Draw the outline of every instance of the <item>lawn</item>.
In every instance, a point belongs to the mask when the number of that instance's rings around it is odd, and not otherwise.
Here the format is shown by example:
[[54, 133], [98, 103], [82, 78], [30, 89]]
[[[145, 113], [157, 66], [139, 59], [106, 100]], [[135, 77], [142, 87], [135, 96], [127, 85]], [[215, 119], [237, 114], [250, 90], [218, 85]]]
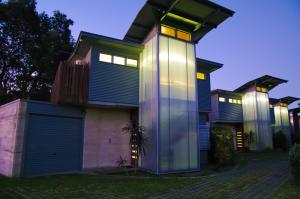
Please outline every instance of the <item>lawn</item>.
[[[0, 176], [0, 198], [22, 198], [22, 196], [30, 198], [79, 198], [88, 196], [91, 198], [99, 198], [108, 197], [122, 198], [126, 197], [135, 198], [146, 198], [147, 196], [156, 195], [174, 190], [211, 179], [216, 175], [229, 173], [234, 169], [241, 170], [251, 163], [267, 160], [282, 160], [287, 161], [286, 157], [286, 153], [249, 153], [247, 154], [239, 154], [237, 157], [237, 164], [233, 167], [218, 170], [214, 170], [215, 166], [211, 165], [206, 168], [204, 172], [189, 174], [173, 174], [161, 176], [156, 176], [148, 173], [138, 172], [135, 176], [133, 172], [126, 176], [125, 172], [109, 174], [99, 173], [91, 175], [89, 174], [77, 174], [48, 176], [40, 177], [11, 179]], [[218, 193], [214, 198], [223, 198], [230, 197], [230, 194], [241, 189], [249, 184], [255, 184], [258, 179], [265, 174], [258, 171], [251, 173], [245, 173], [243, 177], [239, 177], [218, 186]], [[282, 185], [274, 197], [279, 198], [294, 198], [299, 195], [300, 187], [290, 181]]]

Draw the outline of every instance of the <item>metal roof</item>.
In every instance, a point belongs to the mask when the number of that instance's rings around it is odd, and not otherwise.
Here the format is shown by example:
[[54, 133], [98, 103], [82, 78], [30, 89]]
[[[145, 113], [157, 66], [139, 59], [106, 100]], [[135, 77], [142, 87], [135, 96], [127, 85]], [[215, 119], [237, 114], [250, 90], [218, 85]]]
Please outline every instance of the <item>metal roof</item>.
[[246, 83], [240, 87], [234, 90], [234, 91], [239, 92], [243, 92], [248, 89], [254, 86], [259, 86], [267, 88], [269, 91], [279, 85], [283, 83], [287, 83], [289, 81], [272, 76], [266, 75], [259, 78], [253, 80]]
[[240, 93], [233, 91], [218, 89], [216, 89], [212, 91], [211, 92], [212, 95], [216, 94], [220, 94], [233, 96], [242, 97], [242, 93]]
[[300, 100], [300, 98], [293, 97], [289, 96], [286, 97], [278, 99], [272, 98], [269, 99], [271, 104], [275, 104], [280, 102], [283, 103], [288, 104], [288, 105], [296, 101]]
[[207, 60], [199, 58], [196, 58], [197, 66], [197, 67], [201, 68], [210, 73], [223, 67], [223, 64]]
[[90, 49], [92, 45], [97, 45], [108, 48], [109, 49], [115, 49], [119, 51], [120, 52], [125, 52], [133, 54], [138, 56], [141, 51], [142, 51], [143, 47], [143, 45], [118, 39], [105, 36], [87, 32], [81, 31], [78, 37], [77, 44], [76, 42], [75, 49], [72, 54], [68, 60], [69, 61], [77, 59], [80, 59], [84, 57], [89, 49]]
[[211, 30], [215, 28], [229, 17], [231, 17], [234, 13], [234, 12], [226, 8], [214, 3], [207, 0], [148, 0], [141, 9], [134, 20], [124, 38], [124, 40], [133, 42], [142, 43], [154, 26], [156, 24], [164, 23], [165, 24], [174, 24], [179, 27], [192, 33], [192, 41], [197, 42], [207, 33]]

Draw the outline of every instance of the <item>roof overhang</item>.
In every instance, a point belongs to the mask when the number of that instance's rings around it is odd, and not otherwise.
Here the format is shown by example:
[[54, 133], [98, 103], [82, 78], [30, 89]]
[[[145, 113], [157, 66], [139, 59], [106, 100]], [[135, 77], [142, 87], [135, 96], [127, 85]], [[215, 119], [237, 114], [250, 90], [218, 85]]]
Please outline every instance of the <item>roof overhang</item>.
[[70, 61], [84, 58], [86, 54], [92, 46], [100, 46], [104, 48], [102, 49], [113, 49], [118, 51], [119, 52], [126, 52], [126, 53], [138, 56], [141, 51], [142, 51], [143, 47], [143, 45], [118, 39], [113, 38], [105, 36], [95, 34], [87, 32], [81, 31], [78, 38], [76, 45], [75, 44], [75, 49], [70, 57], [68, 61]]
[[220, 89], [216, 89], [212, 91], [211, 90], [211, 95], [219, 94], [223, 95], [230, 96], [242, 97], [242, 94], [237, 92], [225, 90]]
[[276, 87], [277, 86], [283, 83], [287, 83], [288, 81], [286, 80], [271, 76], [267, 75], [261, 77], [248, 82], [240, 87], [234, 90], [234, 91], [239, 92], [243, 92], [254, 86], [259, 86], [267, 88], [268, 90], [269, 91]]
[[208, 32], [215, 28], [229, 17], [233, 16], [234, 12], [226, 8], [214, 3], [207, 0], [147, 0], [147, 1], [137, 15], [134, 21], [131, 25], [129, 29], [124, 38], [124, 40], [133, 42], [142, 43], [146, 37], [155, 25], [162, 23], [170, 25], [174, 24], [179, 27], [192, 33], [192, 41], [197, 42]]
[[299, 99], [300, 101], [300, 98], [293, 97], [289, 96], [286, 97], [278, 99], [272, 98], [270, 98], [270, 103], [274, 104], [279, 103], [284, 103], [288, 105], [293, 103], [294, 102], [298, 101]]
[[215, 71], [223, 67], [223, 64], [207, 60], [199, 58], [196, 58], [197, 66], [197, 67], [205, 70], [205, 71], [210, 73]]

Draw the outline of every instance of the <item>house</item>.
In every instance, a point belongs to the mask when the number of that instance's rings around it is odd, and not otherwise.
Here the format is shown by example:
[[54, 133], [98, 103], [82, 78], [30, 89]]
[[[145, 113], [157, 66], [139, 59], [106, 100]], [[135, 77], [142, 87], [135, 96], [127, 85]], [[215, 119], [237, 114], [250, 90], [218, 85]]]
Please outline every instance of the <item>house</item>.
[[299, 106], [298, 108], [290, 109], [289, 112], [289, 116], [291, 128], [291, 130], [293, 142], [298, 142], [299, 144], [300, 140], [300, 104], [299, 102]]
[[210, 113], [211, 126], [222, 126], [231, 128], [234, 135], [234, 146], [236, 150], [243, 150], [246, 144], [249, 149], [255, 151], [261, 151], [273, 148], [273, 133], [281, 131], [286, 135], [287, 141], [287, 145], [291, 146], [291, 138], [289, 121], [288, 116], [288, 105], [298, 100], [298, 98], [288, 96], [280, 99], [269, 98], [268, 92], [280, 84], [288, 82], [285, 80], [267, 75], [261, 77], [248, 82], [233, 91], [230, 91], [218, 89], [211, 92], [212, 110]]
[[145, 128], [148, 141], [146, 146], [147, 156], [142, 156], [140, 167], [145, 170], [157, 174], [177, 172], [200, 171], [200, 162], [207, 162], [207, 156], [209, 133], [208, 115], [211, 110], [210, 99], [210, 73], [219, 68], [223, 65], [196, 57], [195, 46], [206, 34], [235, 13], [228, 9], [209, 1], [191, 0], [148, 0], [137, 15], [123, 40], [81, 31], [73, 53], [68, 60], [61, 63], [58, 69], [52, 90], [51, 103], [27, 100], [17, 100], [0, 107], [0, 174], [13, 177], [44, 175], [71, 172], [78, 172], [84, 169], [104, 167], [115, 167], [120, 157], [125, 158], [129, 164], [137, 161], [136, 146], [129, 146], [129, 135], [121, 132], [122, 127], [134, 120], [139, 120], [141, 125]]

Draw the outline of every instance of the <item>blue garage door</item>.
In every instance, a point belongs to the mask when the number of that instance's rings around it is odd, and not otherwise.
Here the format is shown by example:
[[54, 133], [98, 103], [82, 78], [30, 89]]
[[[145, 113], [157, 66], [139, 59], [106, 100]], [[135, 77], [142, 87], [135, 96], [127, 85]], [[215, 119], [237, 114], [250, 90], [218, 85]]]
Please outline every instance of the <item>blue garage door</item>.
[[82, 152], [82, 119], [80, 118], [53, 116], [34, 114], [29, 114], [29, 119], [26, 142], [25, 149], [26, 147], [25, 155], [23, 173], [24, 176], [44, 175], [57, 173], [72, 172], [80, 171], [82, 166], [81, 162]]

